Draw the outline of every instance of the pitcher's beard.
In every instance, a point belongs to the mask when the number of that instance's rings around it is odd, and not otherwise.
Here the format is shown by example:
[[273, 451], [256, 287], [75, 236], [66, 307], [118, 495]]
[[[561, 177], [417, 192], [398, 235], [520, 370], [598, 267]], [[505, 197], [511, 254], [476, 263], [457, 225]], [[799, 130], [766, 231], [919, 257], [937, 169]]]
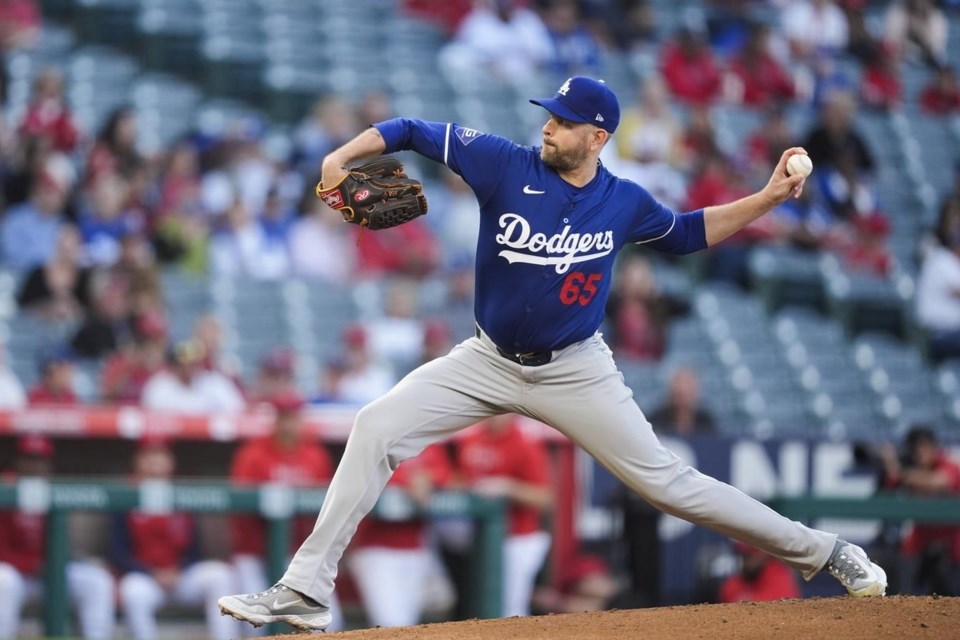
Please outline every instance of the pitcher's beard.
[[560, 152], [554, 147], [545, 145], [541, 149], [541, 158], [544, 162], [548, 166], [559, 172], [572, 171], [581, 165], [585, 160], [587, 156], [587, 150], [585, 145], [565, 152]]

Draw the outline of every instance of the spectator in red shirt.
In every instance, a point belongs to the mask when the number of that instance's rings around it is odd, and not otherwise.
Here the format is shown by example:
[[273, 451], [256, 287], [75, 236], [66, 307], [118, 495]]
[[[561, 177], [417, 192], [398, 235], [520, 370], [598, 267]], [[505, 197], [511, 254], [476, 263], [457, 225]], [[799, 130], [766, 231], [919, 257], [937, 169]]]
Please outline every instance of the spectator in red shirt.
[[[273, 432], [269, 435], [250, 440], [237, 450], [231, 466], [230, 477], [232, 482], [245, 485], [271, 483], [305, 487], [326, 486], [332, 477], [332, 464], [327, 450], [302, 432], [302, 412], [305, 402], [295, 389], [290, 388], [277, 392], [270, 400], [276, 415]], [[266, 548], [266, 534], [265, 521], [255, 516], [235, 516], [231, 527], [233, 559], [241, 592], [256, 592], [266, 590], [269, 586], [265, 562]], [[295, 551], [312, 531], [315, 519], [306, 515], [295, 519], [290, 549]], [[342, 628], [342, 618], [335, 596], [331, 604], [334, 628]]]
[[552, 506], [553, 496], [549, 486], [549, 472], [545, 444], [523, 434], [513, 414], [504, 414], [484, 421], [468, 432], [458, 444], [457, 467], [468, 489], [481, 496], [504, 498], [509, 502], [507, 539], [504, 545], [504, 575], [502, 616], [507, 617], [529, 615], [533, 587], [550, 545], [550, 534], [541, 528], [540, 516]]
[[852, 221], [854, 232], [852, 239], [843, 250], [843, 257], [847, 265], [852, 269], [867, 272], [882, 278], [890, 273], [892, 258], [886, 243], [890, 230], [890, 223], [888, 218], [880, 212], [874, 212], [868, 215], [855, 217]]
[[101, 373], [100, 390], [102, 399], [107, 402], [125, 404], [138, 404], [142, 391], [148, 380], [163, 368], [165, 363], [168, 339], [167, 323], [165, 317], [152, 313], [140, 317], [135, 323], [133, 342], [109, 358], [106, 362]]
[[797, 145], [784, 108], [780, 105], [773, 105], [766, 110], [763, 121], [752, 133], [748, 139], [746, 147], [747, 159], [749, 165], [751, 180], [765, 180], [777, 163], [784, 149]]
[[902, 87], [897, 64], [897, 59], [888, 46], [879, 45], [872, 60], [865, 68], [861, 82], [861, 96], [864, 103], [869, 107], [881, 110], [890, 110], [902, 104]]
[[473, 0], [404, 0], [402, 4], [404, 10], [414, 16], [434, 22], [443, 27], [448, 35], [453, 35], [462, 20], [472, 10]]
[[666, 346], [666, 306], [658, 290], [649, 262], [639, 255], [630, 255], [622, 261], [607, 308], [607, 315], [612, 326], [613, 334], [612, 346], [619, 356], [634, 360], [657, 361], [662, 357]]
[[28, 47], [34, 43], [40, 35], [41, 21], [40, 11], [35, 0], [6, 0], [0, 3], [0, 50], [4, 53], [23, 47]]
[[269, 402], [278, 392], [295, 386], [295, 373], [296, 355], [293, 350], [288, 347], [274, 347], [262, 356], [259, 363], [258, 373], [251, 392], [250, 402]]
[[40, 379], [28, 393], [28, 402], [30, 406], [45, 405], [75, 405], [80, 402], [74, 387], [75, 378], [74, 359], [74, 353], [66, 346], [61, 346], [42, 356], [40, 362], [41, 375]]
[[[376, 512], [361, 521], [353, 541], [353, 550], [349, 557], [348, 564], [361, 596], [370, 626], [391, 627], [415, 625], [420, 621], [431, 554], [426, 545], [426, 521], [414, 511], [399, 518], [377, 517]], [[444, 445], [431, 445], [416, 457], [403, 462], [393, 474], [381, 499], [388, 504], [407, 503], [415, 509], [426, 507], [434, 490], [449, 482], [452, 470]]]
[[[169, 601], [185, 604], [203, 604], [209, 637], [218, 640], [228, 640], [238, 635], [239, 627], [236, 621], [220, 615], [217, 599], [235, 587], [233, 570], [226, 562], [201, 559], [198, 533], [194, 519], [187, 513], [156, 514], [135, 511], [114, 516], [111, 533], [111, 559], [116, 569], [123, 574], [119, 584], [119, 594], [129, 634], [137, 640], [152, 640], [157, 637], [156, 609]], [[168, 481], [174, 476], [175, 460], [169, 444], [164, 439], [148, 437], [142, 440], [133, 461], [135, 482], [152, 481]]]
[[937, 69], [933, 81], [924, 88], [919, 97], [920, 104], [924, 111], [932, 115], [945, 115], [960, 112], [960, 85], [953, 69], [948, 65], [940, 65]]
[[142, 162], [136, 148], [137, 122], [135, 112], [132, 107], [122, 106], [113, 111], [108, 117], [87, 160], [87, 175], [84, 183], [89, 186], [95, 184], [102, 176], [110, 174], [124, 174], [133, 167], [138, 165]]
[[358, 266], [363, 275], [372, 277], [386, 274], [422, 277], [433, 271], [440, 263], [440, 254], [438, 242], [424, 222], [418, 220], [378, 233], [363, 233], [358, 241]]
[[703, 35], [689, 28], [682, 28], [678, 33], [675, 42], [668, 43], [663, 47], [660, 63], [662, 73], [671, 92], [677, 100], [690, 105], [704, 105], [712, 103], [719, 97], [722, 82], [720, 71]]
[[421, 364], [428, 362], [445, 355], [451, 350], [451, 332], [449, 327], [443, 319], [436, 318], [428, 320], [424, 323], [423, 343], [419, 360]]
[[75, 149], [79, 140], [79, 132], [68, 107], [63, 92], [63, 80], [60, 72], [54, 69], [48, 69], [37, 75], [34, 81], [33, 94], [26, 113], [20, 123], [19, 132], [21, 136], [35, 136], [48, 138], [55, 150], [68, 153]]
[[709, 159], [721, 153], [717, 140], [716, 131], [710, 113], [710, 109], [705, 106], [696, 106], [690, 110], [689, 119], [681, 140], [683, 158], [681, 162], [683, 166], [697, 170]]
[[[717, 152], [702, 159], [701, 167], [695, 175], [688, 188], [686, 207], [701, 208], [711, 202], [732, 202], [747, 195], [749, 191], [744, 183], [743, 172], [738, 170], [729, 159]], [[710, 274], [712, 278], [736, 283], [745, 287], [748, 283], [747, 261], [752, 247], [757, 242], [770, 240], [774, 234], [769, 220], [762, 218], [755, 221], [710, 250], [711, 261]]]
[[769, 30], [766, 25], [756, 24], [751, 27], [750, 36], [740, 52], [731, 63], [730, 70], [739, 82], [741, 89], [739, 98], [743, 105], [754, 108], [764, 108], [774, 103], [792, 100], [796, 93], [793, 80], [788, 73], [773, 56], [769, 49]]
[[740, 559], [741, 563], [739, 572], [730, 576], [721, 584], [718, 598], [721, 603], [734, 603], [748, 601], [759, 602], [801, 597], [795, 574], [784, 564], [758, 549], [737, 541], [733, 546]]
[[[11, 510], [11, 512], [0, 512], [0, 621], [0, 638], [16, 638], [20, 620], [21, 607], [29, 601], [42, 599], [45, 534], [45, 515]], [[115, 610], [114, 580], [108, 571], [94, 562], [77, 560], [67, 562], [65, 574], [68, 595], [77, 611], [81, 634], [88, 639], [108, 639], [113, 637]], [[28, 435], [18, 439], [13, 473], [7, 479], [24, 478], [47, 479], [52, 471], [53, 445], [49, 439], [38, 435]]]
[[[888, 490], [898, 490], [912, 496], [960, 496], [960, 466], [941, 448], [934, 432], [924, 425], [916, 425], [907, 433], [901, 455], [889, 443], [881, 450], [884, 469], [883, 487]], [[908, 557], [904, 593], [926, 594], [935, 593], [947, 596], [960, 595], [958, 580], [960, 573], [960, 525], [918, 524], [911, 528], [902, 542], [902, 551]]]

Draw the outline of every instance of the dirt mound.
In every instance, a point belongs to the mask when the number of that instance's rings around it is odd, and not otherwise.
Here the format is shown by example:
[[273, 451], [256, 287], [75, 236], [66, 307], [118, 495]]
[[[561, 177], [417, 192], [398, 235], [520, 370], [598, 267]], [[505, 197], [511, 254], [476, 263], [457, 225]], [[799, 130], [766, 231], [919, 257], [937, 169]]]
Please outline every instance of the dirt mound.
[[624, 638], [642, 638], [646, 640], [673, 640], [692, 639], [715, 640], [765, 640], [773, 638], [828, 640], [908, 640], [919, 639], [960, 640], [960, 597], [896, 597], [857, 599], [847, 597], [722, 605], [704, 605], [490, 620], [475, 620], [393, 629], [372, 629], [333, 634], [322, 637], [340, 640], [553, 640], [570, 638], [580, 640], [604, 640]]

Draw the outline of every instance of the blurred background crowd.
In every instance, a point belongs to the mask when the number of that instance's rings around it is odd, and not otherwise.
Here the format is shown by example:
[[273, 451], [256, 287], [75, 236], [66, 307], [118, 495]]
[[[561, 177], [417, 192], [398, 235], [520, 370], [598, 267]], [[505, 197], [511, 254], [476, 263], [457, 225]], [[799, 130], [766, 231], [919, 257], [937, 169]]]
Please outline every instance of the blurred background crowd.
[[[693, 257], [670, 258], [639, 250], [622, 253], [603, 331], [636, 398], [660, 433], [678, 436], [792, 437], [863, 441], [883, 486], [929, 493], [960, 492], [960, 473], [935, 443], [957, 441], [960, 433], [960, 39], [960, 4], [953, 0], [526, 0], [0, 0], [0, 339], [0, 409], [120, 405], [198, 416], [242, 413], [267, 402], [279, 415], [327, 405], [361, 405], [381, 395], [413, 367], [445, 353], [473, 331], [473, 262], [479, 210], [470, 189], [447, 169], [401, 153], [411, 175], [423, 178], [431, 212], [411, 224], [361, 237], [313, 194], [323, 156], [371, 124], [397, 115], [455, 122], [537, 145], [543, 113], [525, 100], [550, 94], [573, 73], [603, 77], [620, 96], [624, 117], [603, 160], [614, 173], [636, 181], [677, 212], [732, 200], [762, 187], [784, 147], [803, 145], [816, 168], [803, 193], [720, 245]], [[607, 606], [622, 589], [603, 558], [584, 555], [544, 589], [529, 593], [540, 565], [526, 569], [519, 613]], [[266, 581], [255, 542], [247, 564], [196, 564], [190, 579], [149, 569], [153, 582], [120, 579], [115, 602], [193, 601], [246, 574], [245, 590]], [[293, 447], [303, 459], [286, 463], [283, 428], [244, 464], [243, 449], [198, 472], [249, 481], [326, 482], [335, 467], [336, 449]], [[511, 496], [532, 512], [519, 516], [520, 557], [541, 558], [548, 552], [536, 515], [551, 502], [544, 469], [506, 483], [480, 483], [481, 490]], [[114, 574], [187, 563], [189, 524], [128, 522], [110, 530], [121, 540], [162, 530], [177, 539], [175, 558], [145, 559], [130, 542], [115, 544]], [[480, 476], [511, 477], [523, 464], [478, 472], [463, 452], [430, 457], [400, 479], [414, 493], [447, 481], [472, 486]], [[133, 457], [106, 465], [114, 473], [174, 475], [170, 443], [146, 442]], [[409, 624], [420, 618], [416, 600], [398, 614], [367, 606], [371, 624]], [[360, 553], [353, 567], [360, 593], [382, 602], [363, 567], [392, 562]], [[10, 441], [9, 453], [50, 461], [52, 443]], [[746, 585], [772, 565], [739, 547]], [[127, 617], [130, 634], [152, 638], [157, 631], [144, 610]], [[420, 563], [421, 528], [390, 539]], [[933, 539], [949, 546], [951, 572], [960, 560], [960, 539], [953, 530]], [[901, 472], [923, 442], [923, 481]], [[742, 585], [721, 588], [709, 598], [744, 599]], [[882, 445], [910, 441], [906, 459]], [[107, 611], [87, 635], [105, 637]], [[0, 610], [0, 638], [16, 627]], [[501, 425], [488, 439], [509, 450]], [[448, 572], [465, 548], [453, 544]], [[0, 527], [0, 570], [8, 562]], [[80, 571], [77, 586], [99, 580]]]

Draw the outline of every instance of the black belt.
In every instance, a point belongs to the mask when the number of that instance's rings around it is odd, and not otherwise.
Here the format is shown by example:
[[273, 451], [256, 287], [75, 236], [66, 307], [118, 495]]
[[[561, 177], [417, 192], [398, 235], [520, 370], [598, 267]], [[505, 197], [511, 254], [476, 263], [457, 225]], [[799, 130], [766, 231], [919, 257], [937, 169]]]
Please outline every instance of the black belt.
[[[514, 353], [506, 352], [498, 346], [494, 344], [495, 348], [499, 355], [506, 359], [524, 366], [537, 367], [547, 364], [552, 361], [553, 351], [542, 352]], [[476, 327], [475, 334], [477, 338], [481, 338], [481, 331], [479, 327]]]

